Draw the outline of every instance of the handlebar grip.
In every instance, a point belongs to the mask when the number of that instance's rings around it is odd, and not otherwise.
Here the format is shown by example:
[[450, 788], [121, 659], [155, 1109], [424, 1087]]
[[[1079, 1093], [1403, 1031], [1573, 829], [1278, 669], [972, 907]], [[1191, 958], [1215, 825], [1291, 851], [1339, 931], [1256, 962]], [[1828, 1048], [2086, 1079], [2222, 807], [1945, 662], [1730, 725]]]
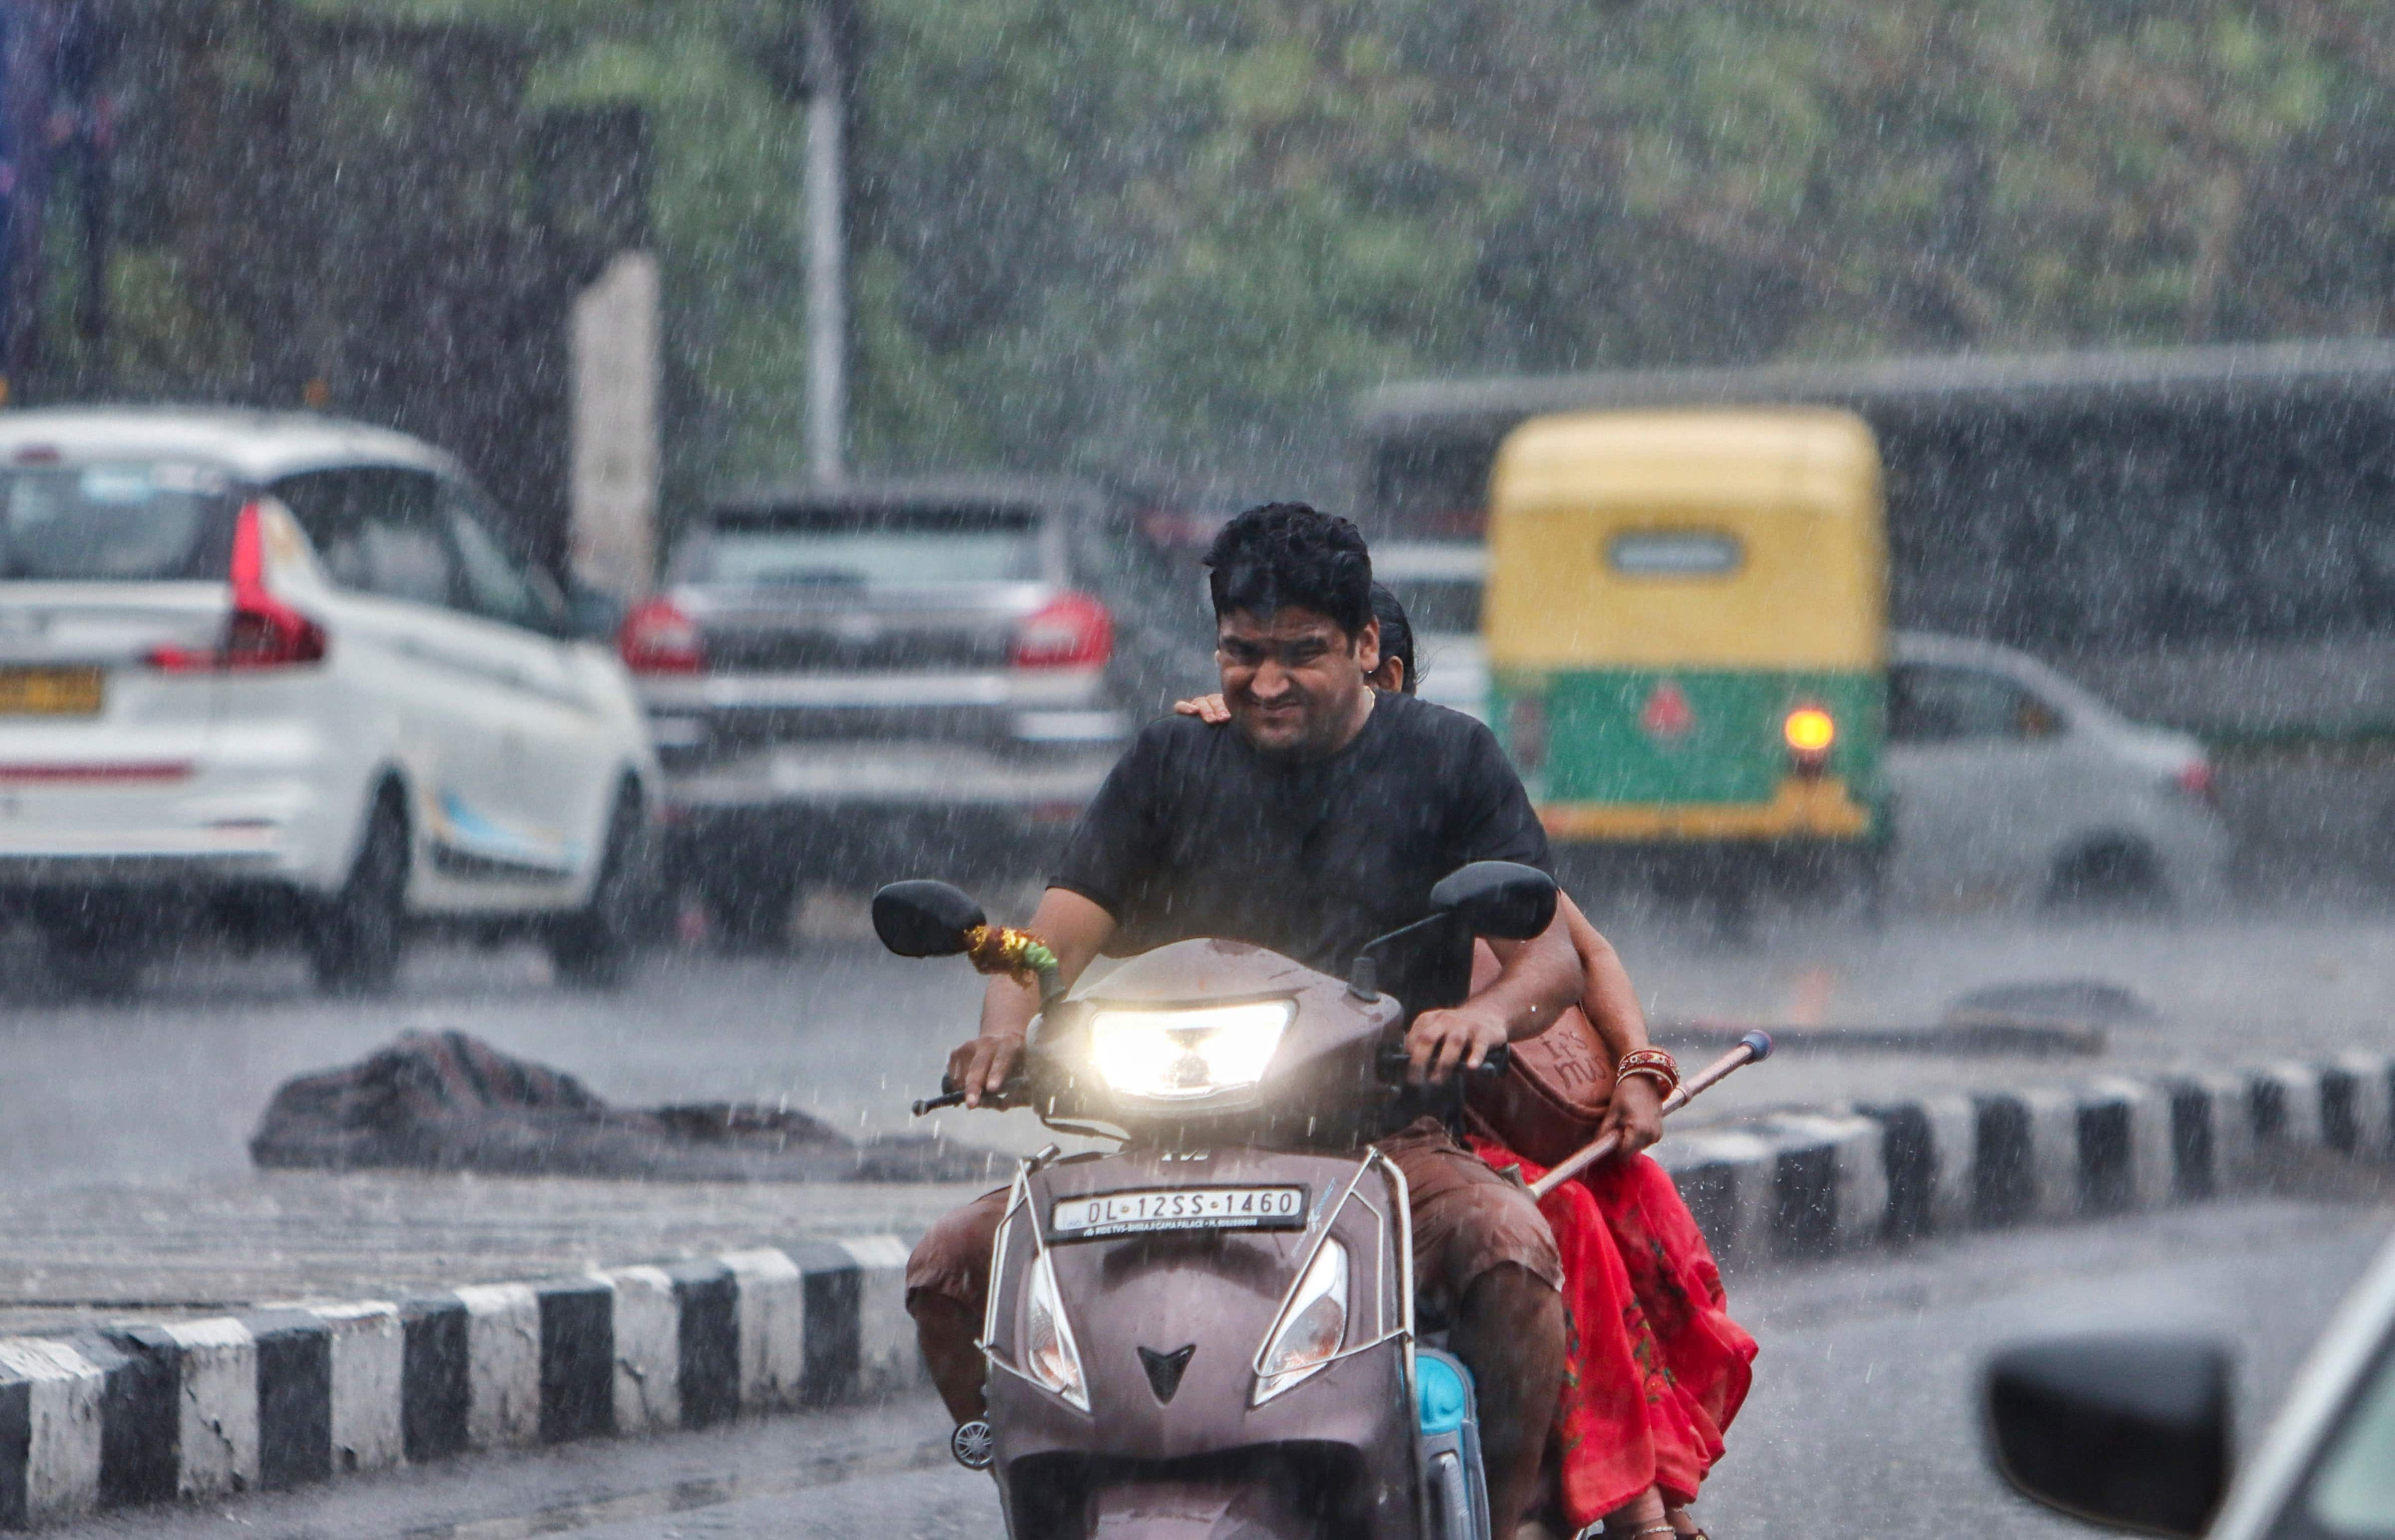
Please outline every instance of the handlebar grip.
[[[933, 1098], [918, 1099], [912, 1103], [912, 1116], [920, 1117], [934, 1111], [963, 1106], [966, 1099], [964, 1092], [959, 1088], [952, 1075], [944, 1073], [941, 1079], [942, 1094]], [[985, 1094], [981, 1106], [994, 1110], [1008, 1110], [1028, 1088], [1028, 1077], [1023, 1065], [1019, 1064], [998, 1092]]]
[[[1382, 1079], [1393, 1083], [1404, 1082], [1410, 1071], [1410, 1057], [1401, 1044], [1392, 1044], [1382, 1047], [1376, 1066]], [[1510, 1044], [1500, 1044], [1488, 1050], [1479, 1067], [1463, 1073], [1472, 1076], [1492, 1078], [1505, 1073], [1510, 1067], [1513, 1058]]]

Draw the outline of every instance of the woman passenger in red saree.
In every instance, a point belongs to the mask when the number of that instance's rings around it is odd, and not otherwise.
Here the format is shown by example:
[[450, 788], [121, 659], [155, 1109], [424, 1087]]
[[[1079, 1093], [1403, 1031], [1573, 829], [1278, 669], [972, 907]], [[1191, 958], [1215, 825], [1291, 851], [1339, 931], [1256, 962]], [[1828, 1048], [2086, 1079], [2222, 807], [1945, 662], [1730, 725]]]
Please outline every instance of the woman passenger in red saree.
[[[1642, 1151], [1661, 1135], [1660, 1095], [1652, 1077], [1638, 1074], [1608, 1099], [1602, 1128], [1621, 1134], [1624, 1151], [1563, 1185], [1540, 1204], [1559, 1245], [1566, 1279], [1569, 1358], [1550, 1454], [1558, 1479], [1555, 1494], [1568, 1534], [1602, 1521], [1606, 1536], [1701, 1535], [1687, 1510], [1723, 1449], [1723, 1436], [1747, 1394], [1756, 1344], [1727, 1314], [1720, 1275], [1709, 1248], [1668, 1174]], [[1566, 896], [1566, 915], [1587, 978], [1581, 1009], [1607, 1051], [1604, 1078], [1623, 1055], [1647, 1046], [1643, 1015], [1617, 954]], [[1492, 1166], [1518, 1166], [1526, 1181], [1536, 1181], [1547, 1169], [1512, 1150], [1484, 1117], [1473, 1115], [1469, 1141]], [[1550, 1033], [1588, 1030], [1567, 1015]], [[1493, 973], [1495, 958], [1483, 947], [1478, 959]]]

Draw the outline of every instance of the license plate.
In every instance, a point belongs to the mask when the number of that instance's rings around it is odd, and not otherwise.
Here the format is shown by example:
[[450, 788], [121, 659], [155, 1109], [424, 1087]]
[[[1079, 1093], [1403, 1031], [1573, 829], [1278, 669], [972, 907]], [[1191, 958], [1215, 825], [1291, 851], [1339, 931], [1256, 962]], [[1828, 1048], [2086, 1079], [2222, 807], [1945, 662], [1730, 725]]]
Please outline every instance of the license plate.
[[1052, 1237], [1058, 1240], [1097, 1238], [1171, 1230], [1296, 1230], [1305, 1226], [1306, 1190], [1301, 1186], [1265, 1187], [1191, 1187], [1126, 1191], [1056, 1199], [1052, 1209]]
[[0, 715], [95, 716], [100, 712], [103, 699], [103, 671], [96, 667], [41, 668], [0, 668]]

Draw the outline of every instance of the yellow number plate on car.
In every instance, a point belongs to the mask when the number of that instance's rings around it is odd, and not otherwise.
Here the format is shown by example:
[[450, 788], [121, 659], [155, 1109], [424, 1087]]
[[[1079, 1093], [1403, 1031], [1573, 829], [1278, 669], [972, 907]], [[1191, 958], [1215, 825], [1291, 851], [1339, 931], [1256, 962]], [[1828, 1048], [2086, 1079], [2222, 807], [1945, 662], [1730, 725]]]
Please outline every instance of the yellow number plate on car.
[[103, 704], [103, 671], [98, 668], [0, 667], [0, 715], [98, 716]]

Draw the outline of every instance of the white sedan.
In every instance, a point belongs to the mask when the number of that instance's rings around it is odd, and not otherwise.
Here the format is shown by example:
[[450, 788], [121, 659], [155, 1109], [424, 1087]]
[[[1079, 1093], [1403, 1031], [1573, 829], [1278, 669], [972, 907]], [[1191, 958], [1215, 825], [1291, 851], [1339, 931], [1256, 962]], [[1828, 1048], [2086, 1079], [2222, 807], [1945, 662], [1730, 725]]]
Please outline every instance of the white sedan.
[[2215, 808], [2212, 771], [2201, 744], [2190, 736], [2131, 721], [2046, 665], [2010, 648], [1941, 636], [1899, 632], [1891, 647], [1885, 770], [1894, 798], [1895, 833], [1891, 888], [1899, 899], [1945, 907], [2079, 902], [2207, 904], [2221, 893], [2230, 841]]
[[563, 978], [610, 982], [630, 947], [645, 884], [657, 771], [629, 681], [607, 645], [582, 638], [554, 584], [501, 538], [505, 525], [455, 460], [407, 436], [314, 416], [155, 410], [54, 410], [0, 415], [0, 907], [38, 926], [60, 976], [96, 988], [126, 987], [146, 951], [202, 920], [245, 941], [298, 939], [324, 988], [377, 989], [390, 984], [410, 928], [432, 920], [484, 934], [532, 933], [547, 943]]

